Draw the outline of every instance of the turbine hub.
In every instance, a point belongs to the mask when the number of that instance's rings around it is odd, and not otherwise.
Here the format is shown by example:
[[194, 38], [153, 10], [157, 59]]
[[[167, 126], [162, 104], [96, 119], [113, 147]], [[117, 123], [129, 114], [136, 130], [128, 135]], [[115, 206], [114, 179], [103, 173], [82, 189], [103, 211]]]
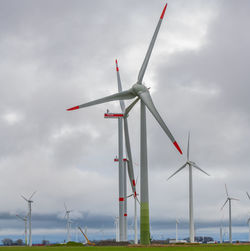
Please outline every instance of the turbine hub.
[[148, 92], [148, 88], [141, 84], [136, 83], [136, 85], [135, 83], [132, 87], [132, 90], [134, 93], [135, 94], [138, 96], [138, 94], [145, 92]]

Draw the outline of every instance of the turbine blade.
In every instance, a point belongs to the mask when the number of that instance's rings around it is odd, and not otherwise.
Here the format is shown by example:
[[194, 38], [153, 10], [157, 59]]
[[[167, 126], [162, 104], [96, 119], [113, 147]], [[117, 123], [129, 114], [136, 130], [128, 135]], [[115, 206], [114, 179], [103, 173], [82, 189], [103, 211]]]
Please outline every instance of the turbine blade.
[[142, 84], [142, 82], [147, 66], [153, 49], [158, 33], [164, 16], [167, 6], [167, 4], [166, 4], [163, 10], [157, 25], [154, 33], [149, 46], [145, 57], [143, 63], [139, 72], [138, 79], [138, 84]]
[[127, 117], [125, 115], [124, 118], [124, 131], [125, 141], [126, 149], [128, 160], [128, 173], [132, 189], [132, 190], [135, 195], [136, 192], [136, 185], [134, 176], [134, 172], [132, 156], [130, 144], [129, 134], [128, 125]]
[[166, 180], [169, 180], [171, 178], [183, 169], [184, 169], [187, 164], [186, 162], [183, 166], [182, 166], [175, 172]]
[[250, 201], [250, 196], [248, 192], [246, 192], [247, 195]]
[[250, 217], [247, 222], [248, 225], [250, 221]]
[[77, 110], [78, 109], [91, 106], [94, 105], [105, 103], [110, 101], [123, 100], [127, 99], [131, 99], [137, 96], [132, 92], [132, 91], [130, 88], [129, 90], [123, 91], [119, 93], [114, 94], [92, 101], [67, 109], [67, 111]]
[[126, 197], [127, 198], [129, 198], [133, 196], [133, 194], [131, 194]]
[[138, 98], [134, 100], [125, 110], [124, 117], [128, 117], [128, 115], [131, 110], [140, 99]]
[[[117, 75], [118, 91], [119, 93], [122, 92], [122, 88], [120, 76], [118, 64], [117, 58], [116, 60], [116, 69]], [[123, 113], [125, 112], [125, 104], [124, 100], [120, 100], [120, 106]]]
[[28, 198], [27, 200], [22, 194], [21, 196], [22, 198], [28, 202]]
[[229, 199], [227, 197], [227, 199], [221, 208], [221, 210], [222, 210], [228, 201]]
[[35, 190], [30, 197], [29, 199], [30, 201], [32, 197], [33, 197], [36, 192]]
[[16, 217], [20, 218], [20, 219], [25, 221], [25, 218], [21, 217], [20, 215], [16, 215]]
[[235, 198], [231, 197], [230, 199], [233, 200], [240, 201], [240, 199]]
[[65, 211], [68, 211], [67, 208], [65, 201], [64, 204]]
[[225, 188], [227, 197], [229, 197], [227, 186], [225, 183]]
[[188, 134], [188, 139], [187, 152], [187, 159], [189, 162], [189, 149], [190, 135], [190, 131]]
[[140, 97], [143, 103], [144, 103], [155, 118], [159, 124], [165, 132], [172, 142], [177, 149], [180, 153], [181, 155], [182, 153], [182, 152], [179, 146], [168, 128], [158, 112], [155, 107], [151, 97], [148, 90], [138, 94]]
[[141, 204], [137, 196], [135, 198], [139, 205], [141, 205]]
[[190, 164], [195, 168], [207, 175], [210, 176], [210, 175], [199, 167], [193, 162]]

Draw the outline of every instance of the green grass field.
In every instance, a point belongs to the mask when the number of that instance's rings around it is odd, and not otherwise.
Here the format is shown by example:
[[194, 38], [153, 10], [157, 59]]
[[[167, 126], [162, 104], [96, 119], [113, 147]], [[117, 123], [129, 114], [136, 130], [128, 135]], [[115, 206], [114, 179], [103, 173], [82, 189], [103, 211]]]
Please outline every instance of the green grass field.
[[26, 251], [30, 250], [35, 251], [80, 251], [86, 250], [87, 251], [89, 250], [92, 251], [96, 250], [97, 251], [109, 251], [107, 250], [114, 251], [136, 250], [139, 251], [147, 250], [154, 251], [161, 251], [165, 250], [172, 251], [222, 251], [250, 251], [250, 245], [216, 245], [210, 244], [212, 245], [205, 245], [185, 246], [181, 246], [179, 247], [175, 246], [153, 247], [155, 246], [147, 247], [109, 247], [111, 246], [103, 247], [98, 246], [96, 247], [31, 247], [33, 248], [25, 247], [0, 247], [0, 251]]

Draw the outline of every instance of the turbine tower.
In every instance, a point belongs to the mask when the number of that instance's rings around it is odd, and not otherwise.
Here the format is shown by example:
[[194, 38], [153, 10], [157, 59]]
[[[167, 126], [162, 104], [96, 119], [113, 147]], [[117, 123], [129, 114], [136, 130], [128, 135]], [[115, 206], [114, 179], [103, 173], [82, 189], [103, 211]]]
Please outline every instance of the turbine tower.
[[65, 217], [67, 220], [66, 229], [67, 227], [67, 242], [71, 241], [70, 240], [70, 231], [71, 223], [69, 215], [73, 210], [68, 210], [66, 205], [64, 202], [65, 213]]
[[228, 201], [229, 207], [229, 242], [232, 243], [232, 225], [231, 210], [231, 201], [233, 200], [235, 200], [239, 201], [240, 200], [229, 196], [226, 184], [225, 185], [226, 194], [227, 198], [221, 209], [222, 210]]
[[194, 224], [193, 207], [193, 180], [192, 169], [193, 167], [204, 173], [209, 176], [209, 174], [204, 171], [199, 167], [197, 165], [195, 162], [189, 160], [189, 150], [190, 132], [188, 135], [187, 155], [187, 160], [185, 164], [181, 167], [166, 180], [168, 180], [171, 178], [187, 166], [189, 169], [189, 227], [190, 241], [192, 244], [195, 240]]
[[[82, 108], [88, 107], [94, 105], [105, 103], [110, 101], [123, 100], [131, 99], [136, 98], [141, 101], [141, 121], [140, 125], [141, 129], [140, 150], [140, 163], [141, 188], [140, 190], [141, 196], [140, 203], [141, 201], [140, 214], [140, 238], [141, 244], [145, 245], [150, 244], [149, 214], [149, 206], [148, 183], [148, 172], [147, 149], [147, 144], [146, 121], [146, 107], [147, 107], [177, 149], [182, 155], [182, 152], [179, 146], [157, 110], [154, 104], [150, 94], [148, 88], [142, 84], [143, 79], [151, 54], [164, 16], [167, 7], [167, 3], [162, 12], [151, 41], [139, 73], [137, 81], [130, 89], [92, 101], [67, 109], [69, 111], [76, 110]], [[132, 162], [130, 159], [130, 165]]]
[[29, 213], [28, 211], [29, 226], [29, 246], [32, 246], [32, 236], [31, 221], [31, 203], [33, 203], [33, 201], [31, 200], [34, 195], [36, 192], [32, 192], [34, 193], [28, 198], [30, 199], [25, 198], [22, 194], [21, 197], [28, 202], [28, 207]]
[[23, 217], [19, 215], [16, 215], [17, 217], [24, 221], [25, 227], [25, 244], [27, 247], [28, 242], [27, 244], [27, 225], [28, 215], [27, 215]]

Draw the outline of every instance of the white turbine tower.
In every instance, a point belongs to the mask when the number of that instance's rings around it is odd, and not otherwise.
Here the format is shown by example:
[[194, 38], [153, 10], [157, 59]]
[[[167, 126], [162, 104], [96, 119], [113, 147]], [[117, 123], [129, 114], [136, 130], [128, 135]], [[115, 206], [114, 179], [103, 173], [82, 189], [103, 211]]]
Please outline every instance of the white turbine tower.
[[25, 229], [25, 244], [27, 247], [28, 242], [27, 244], [27, 225], [28, 215], [24, 216], [25, 217], [18, 215], [16, 215], [17, 217], [24, 221]]
[[[147, 144], [146, 119], [146, 106], [153, 116], [170, 139], [173, 144], [182, 155], [182, 152], [178, 144], [158, 112], [154, 104], [150, 94], [148, 88], [142, 84], [144, 75], [146, 71], [149, 60], [157, 37], [161, 24], [164, 17], [167, 6], [167, 3], [164, 7], [152, 38], [142, 65], [136, 82], [130, 89], [111, 95], [86, 103], [67, 109], [69, 111], [75, 110], [87, 107], [112, 101], [132, 99], [136, 98], [141, 101], [141, 114], [140, 121], [141, 119], [140, 155], [141, 160], [140, 163], [140, 175], [141, 181], [140, 183], [141, 187], [140, 192], [141, 196], [140, 201], [141, 205], [140, 210], [140, 240], [141, 244], [150, 244], [150, 233], [149, 210], [148, 178]], [[129, 158], [130, 165], [132, 162], [130, 158]]]
[[31, 200], [34, 195], [37, 192], [33, 192], [33, 194], [28, 198], [30, 199], [25, 198], [22, 194], [21, 196], [24, 200], [28, 202], [28, 208], [29, 212], [28, 210], [29, 227], [29, 246], [32, 246], [32, 231], [31, 227], [32, 229], [31, 218], [31, 203], [33, 203], [33, 201]]
[[225, 185], [226, 194], [227, 198], [221, 209], [222, 210], [228, 201], [229, 205], [229, 242], [232, 243], [232, 224], [231, 209], [231, 201], [233, 200], [235, 200], [239, 201], [240, 200], [229, 196], [226, 184]]
[[119, 218], [117, 215], [114, 220], [115, 230], [116, 242], [119, 242]]
[[65, 217], [67, 220], [66, 229], [67, 227], [67, 242], [71, 241], [70, 240], [70, 233], [71, 223], [72, 223], [69, 216], [70, 212], [74, 211], [72, 210], [68, 210], [66, 205], [64, 202], [65, 213]]
[[199, 167], [197, 165], [195, 162], [189, 160], [189, 150], [190, 132], [188, 135], [187, 155], [187, 160], [185, 164], [181, 167], [166, 180], [168, 180], [171, 178], [187, 166], [189, 169], [189, 226], [190, 242], [193, 243], [195, 239], [194, 225], [193, 206], [193, 181], [192, 168], [195, 168], [209, 176], [209, 174], [204, 171]]

